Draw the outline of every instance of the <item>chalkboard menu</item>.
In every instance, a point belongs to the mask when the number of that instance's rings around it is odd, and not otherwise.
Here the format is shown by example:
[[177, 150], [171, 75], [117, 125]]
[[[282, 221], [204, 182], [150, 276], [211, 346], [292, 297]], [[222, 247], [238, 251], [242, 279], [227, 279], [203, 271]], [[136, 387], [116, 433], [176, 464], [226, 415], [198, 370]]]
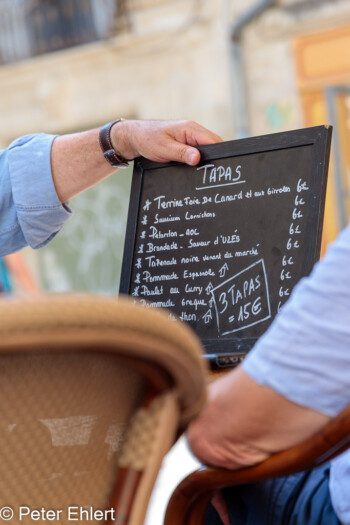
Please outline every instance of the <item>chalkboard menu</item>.
[[289, 297], [293, 288], [300, 278], [309, 274], [319, 255], [331, 134], [331, 127], [320, 126], [300, 130], [263, 136], [200, 147], [201, 163], [195, 167], [174, 163], [162, 164], [140, 159], [135, 161], [123, 262], [120, 292], [128, 294], [147, 308], [159, 307], [169, 309], [169, 318], [176, 322], [177, 316], [190, 325], [201, 339], [211, 362], [217, 366], [232, 366], [238, 363], [259, 337], [263, 334]]

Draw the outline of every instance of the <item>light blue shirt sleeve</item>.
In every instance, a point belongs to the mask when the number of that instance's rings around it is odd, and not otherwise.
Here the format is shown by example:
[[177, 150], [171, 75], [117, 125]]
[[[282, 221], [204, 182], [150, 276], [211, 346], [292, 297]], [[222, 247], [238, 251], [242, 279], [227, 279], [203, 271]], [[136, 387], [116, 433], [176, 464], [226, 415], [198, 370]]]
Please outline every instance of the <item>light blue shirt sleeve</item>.
[[44, 134], [37, 134], [22, 137], [16, 140], [5, 150], [0, 151], [0, 256], [15, 252], [28, 245], [35, 249], [42, 247], [46, 244], [56, 235], [72, 212], [67, 205], [60, 203], [53, 183], [51, 169], [51, 147], [55, 136]]
[[[322, 261], [316, 265], [310, 277], [303, 279], [294, 290], [291, 297], [273, 323], [270, 328], [258, 342], [243, 363], [243, 368], [258, 383], [270, 387], [292, 401], [335, 417], [350, 401], [350, 226], [348, 226], [330, 247]], [[343, 454], [332, 460], [329, 485], [332, 504], [339, 519], [343, 525], [350, 525], [350, 500], [349, 496], [350, 476], [350, 449]]]
[[329, 248], [326, 255], [314, 268], [310, 276], [302, 280], [295, 288], [291, 297], [263, 337], [256, 344], [243, 363], [243, 367], [247, 374], [260, 384], [270, 387], [292, 401], [334, 417], [350, 402], [350, 227], [349, 225]]

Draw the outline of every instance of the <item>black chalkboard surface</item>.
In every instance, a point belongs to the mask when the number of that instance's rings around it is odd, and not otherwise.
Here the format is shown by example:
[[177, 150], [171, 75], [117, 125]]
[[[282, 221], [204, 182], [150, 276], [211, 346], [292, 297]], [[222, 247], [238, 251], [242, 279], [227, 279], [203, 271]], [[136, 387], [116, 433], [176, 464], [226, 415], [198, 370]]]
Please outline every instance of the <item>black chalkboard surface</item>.
[[319, 256], [331, 136], [331, 126], [320, 126], [305, 129], [227, 142], [201, 147], [201, 163], [195, 167], [174, 163], [162, 164], [139, 159], [135, 162], [122, 270], [120, 293], [129, 294], [146, 307], [159, 307], [169, 309], [169, 318], [177, 321], [174, 313], [193, 328], [201, 339], [213, 366], [223, 367], [236, 365], [268, 327], [290, 295], [293, 288], [301, 277], [308, 275]]

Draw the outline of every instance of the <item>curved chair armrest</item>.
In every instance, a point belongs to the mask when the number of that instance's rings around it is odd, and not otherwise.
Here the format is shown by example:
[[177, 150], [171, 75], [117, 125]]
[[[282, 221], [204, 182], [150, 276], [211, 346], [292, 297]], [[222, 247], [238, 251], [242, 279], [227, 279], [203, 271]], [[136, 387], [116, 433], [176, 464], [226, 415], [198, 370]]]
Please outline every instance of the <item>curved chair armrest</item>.
[[220, 468], [203, 467], [187, 476], [176, 488], [168, 504], [165, 519], [165, 525], [191, 525], [203, 523], [207, 506], [214, 492], [228, 486], [255, 482], [286, 475], [305, 470], [309, 470], [324, 463], [349, 448], [350, 444], [350, 404], [341, 413], [310, 438], [291, 448], [272, 455], [266, 460], [256, 465], [233, 471]]

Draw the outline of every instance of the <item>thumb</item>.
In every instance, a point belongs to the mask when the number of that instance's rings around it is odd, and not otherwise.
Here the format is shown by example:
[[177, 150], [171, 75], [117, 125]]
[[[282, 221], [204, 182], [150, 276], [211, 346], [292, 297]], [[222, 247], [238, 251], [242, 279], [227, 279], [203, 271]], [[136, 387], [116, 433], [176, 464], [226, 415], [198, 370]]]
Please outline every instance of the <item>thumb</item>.
[[200, 154], [198, 150], [192, 147], [188, 147], [186, 152], [185, 161], [188, 164], [193, 166], [198, 164], [200, 160]]
[[[172, 142], [172, 151], [171, 156], [174, 161], [185, 163], [189, 165], [193, 166], [198, 164], [200, 160], [200, 155], [199, 151], [195, 148], [179, 142]], [[168, 152], [168, 156], [170, 156], [169, 151]]]

